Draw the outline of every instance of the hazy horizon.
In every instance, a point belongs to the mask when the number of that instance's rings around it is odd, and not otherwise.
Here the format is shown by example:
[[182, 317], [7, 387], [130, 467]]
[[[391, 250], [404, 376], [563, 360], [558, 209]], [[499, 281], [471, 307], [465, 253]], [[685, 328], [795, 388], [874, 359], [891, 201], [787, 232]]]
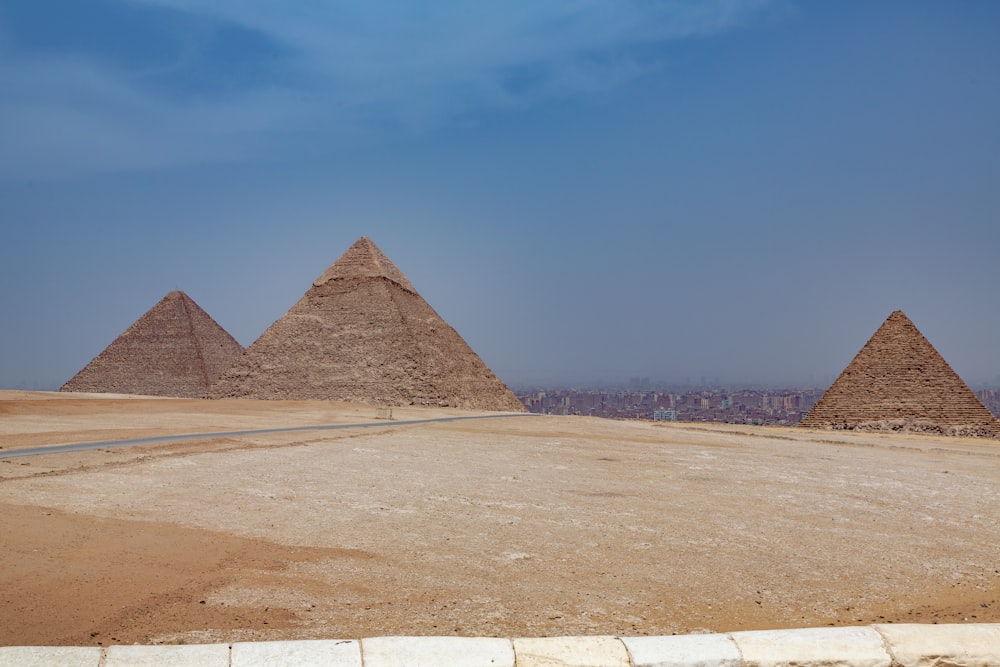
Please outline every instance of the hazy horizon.
[[667, 382], [718, 378], [729, 385], [829, 386], [891, 312], [901, 308], [969, 386], [1000, 386], [1000, 125], [1000, 4], [984, 1], [797, 2], [790, 0], [629, 1], [412, 4], [342, 0], [288, 6], [255, 0], [7, 0], [0, 12], [0, 314], [0, 388], [57, 389], [172, 289], [182, 289], [246, 347], [281, 316], [360, 235], [369, 236], [501, 379], [514, 386], [653, 378]]

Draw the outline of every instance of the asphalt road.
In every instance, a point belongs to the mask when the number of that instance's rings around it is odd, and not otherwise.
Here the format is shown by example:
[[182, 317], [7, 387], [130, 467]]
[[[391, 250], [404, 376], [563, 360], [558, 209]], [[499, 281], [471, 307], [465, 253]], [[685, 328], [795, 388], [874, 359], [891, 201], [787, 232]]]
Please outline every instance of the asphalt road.
[[120, 440], [50, 445], [7, 451], [0, 450], [0, 459], [50, 454], [85, 451], [95, 449], [130, 446], [211, 438], [268, 434], [305, 431], [319, 431], [355, 428], [401, 426], [437, 422], [446, 422], [464, 420], [512, 417], [536, 416], [530, 413], [504, 413], [493, 415], [482, 415], [443, 417], [418, 420], [396, 421], [384, 421], [346, 424], [320, 425], [280, 428], [215, 432], [191, 434], [172, 435]]

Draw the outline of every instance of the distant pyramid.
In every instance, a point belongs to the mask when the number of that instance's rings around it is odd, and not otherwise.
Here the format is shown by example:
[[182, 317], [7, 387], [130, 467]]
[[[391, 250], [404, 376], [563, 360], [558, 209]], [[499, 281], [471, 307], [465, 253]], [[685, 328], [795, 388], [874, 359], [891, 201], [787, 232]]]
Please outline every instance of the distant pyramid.
[[142, 316], [59, 390], [66, 391], [136, 394], [179, 397], [202, 397], [208, 388], [242, 351], [242, 347], [184, 292], [172, 291]]
[[321, 399], [389, 405], [430, 405], [501, 411], [524, 411], [523, 405], [455, 331], [424, 301], [407, 279], [370, 239], [362, 237], [317, 279], [301, 299], [254, 342], [209, 391], [210, 398]]
[[801, 422], [801, 426], [818, 428], [917, 431], [953, 435], [1000, 436], [1000, 423], [979, 400], [902, 311], [894, 311]]

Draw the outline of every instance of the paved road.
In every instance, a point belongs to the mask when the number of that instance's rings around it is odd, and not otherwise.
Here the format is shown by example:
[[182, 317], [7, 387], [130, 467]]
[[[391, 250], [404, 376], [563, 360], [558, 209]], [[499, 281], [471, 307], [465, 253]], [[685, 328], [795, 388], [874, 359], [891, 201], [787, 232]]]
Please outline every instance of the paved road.
[[353, 428], [401, 426], [427, 423], [456, 421], [461, 420], [535, 416], [530, 413], [502, 413], [504, 414], [445, 417], [416, 420], [394, 421], [383, 421], [359, 423], [326, 425], [317, 425], [294, 427], [172, 435], [122, 440], [52, 445], [7, 451], [0, 450], [0, 459], [47, 454], [74, 452], [95, 449], [212, 438], [306, 431], [317, 431]]

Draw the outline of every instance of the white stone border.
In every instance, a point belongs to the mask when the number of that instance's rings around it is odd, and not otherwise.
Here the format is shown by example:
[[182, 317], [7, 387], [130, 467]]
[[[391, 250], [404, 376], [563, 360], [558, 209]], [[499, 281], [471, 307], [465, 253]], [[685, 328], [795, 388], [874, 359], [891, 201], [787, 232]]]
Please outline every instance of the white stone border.
[[503, 639], [452, 637], [379, 637], [356, 640], [309, 640], [190, 645], [115, 645], [108, 647], [0, 647], [0, 666], [34, 667], [39, 666], [119, 667], [156, 666], [252, 667], [282, 665], [340, 667], [815, 667], [1000, 667], [1000, 624], [882, 624], [862, 627], [837, 627], [653, 637], [622, 637], [600, 636]]

